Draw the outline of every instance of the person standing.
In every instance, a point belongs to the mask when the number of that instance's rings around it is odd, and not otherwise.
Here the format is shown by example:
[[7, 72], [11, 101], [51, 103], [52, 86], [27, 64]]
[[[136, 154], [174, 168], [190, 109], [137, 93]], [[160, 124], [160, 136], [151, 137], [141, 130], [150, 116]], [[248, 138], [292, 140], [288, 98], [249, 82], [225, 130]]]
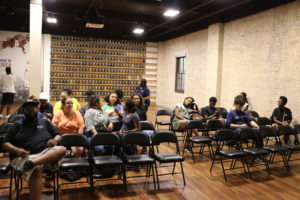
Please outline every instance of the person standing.
[[147, 80], [143, 78], [142, 78], [139, 86], [136, 87], [134, 93], [137, 93], [142, 95], [144, 101], [145, 107], [146, 112], [147, 112], [148, 108], [150, 105], [150, 91], [148, 87], [147, 86]]
[[0, 119], [2, 119], [2, 113], [5, 107], [6, 106], [7, 106], [7, 110], [6, 117], [4, 118], [8, 119], [10, 116], [10, 112], [11, 106], [14, 102], [15, 90], [16, 77], [12, 74], [10, 66], [5, 68], [6, 74], [7, 75], [3, 75], [0, 80], [0, 82], [2, 86], [2, 91], [3, 93], [1, 102], [0, 113]]

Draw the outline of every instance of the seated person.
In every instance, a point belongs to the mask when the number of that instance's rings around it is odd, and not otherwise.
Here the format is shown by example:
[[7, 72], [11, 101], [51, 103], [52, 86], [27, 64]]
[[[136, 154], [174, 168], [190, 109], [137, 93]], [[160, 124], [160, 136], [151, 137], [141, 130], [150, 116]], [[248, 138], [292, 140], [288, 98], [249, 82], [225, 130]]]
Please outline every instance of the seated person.
[[[290, 125], [290, 122], [291, 124], [293, 118], [292, 117], [292, 113], [290, 109], [286, 107], [285, 106], [288, 100], [287, 99], [285, 96], [280, 96], [278, 102], [278, 107], [274, 109], [271, 117], [271, 121], [274, 123], [273, 126]], [[284, 140], [285, 143], [289, 142], [288, 141], [288, 137], [281, 136], [280, 140]]]
[[[194, 103], [194, 99], [191, 97], [187, 97], [183, 100], [185, 101], [181, 104], [177, 104], [175, 108], [175, 115], [173, 120], [172, 121], [172, 125], [174, 129], [179, 130], [185, 130], [186, 126], [186, 123], [191, 119], [204, 119], [199, 115], [193, 113], [199, 113], [198, 106]], [[196, 136], [199, 136], [198, 130], [197, 129], [193, 129], [192, 132], [188, 132], [189, 136], [192, 136], [192, 133], [193, 132]]]
[[134, 100], [129, 99], [125, 101], [124, 110], [122, 117], [122, 126], [119, 132], [122, 134], [127, 132], [131, 132], [138, 131], [141, 129], [140, 126], [140, 119], [138, 115], [135, 111], [136, 106], [135, 105], [133, 101]]
[[[101, 107], [100, 98], [96, 96], [91, 96], [90, 99], [89, 104], [89, 108], [86, 112], [84, 118], [86, 126], [86, 131], [88, 138], [89, 142], [91, 139], [93, 137], [91, 136], [100, 132], [111, 131], [113, 130], [113, 123], [109, 121], [108, 115], [104, 112], [103, 111]], [[99, 152], [103, 153], [105, 147], [105, 151], [108, 155], [109, 154], [111, 153], [107, 151], [112, 151], [112, 148], [101, 146], [97, 146], [95, 149], [96, 152]]]
[[147, 119], [146, 111], [145, 109], [143, 97], [139, 94], [136, 93], [132, 95], [131, 98], [133, 101], [134, 102], [136, 111], [134, 111], [138, 114], [141, 121], [146, 121]]
[[83, 107], [82, 105], [79, 111], [81, 114], [83, 118], [85, 116], [85, 112], [89, 109], [89, 103], [91, 96], [95, 95], [96, 94], [91, 90], [88, 91], [84, 93], [87, 95], [87, 101], [88, 103], [83, 105]]
[[[79, 111], [73, 110], [73, 102], [71, 98], [63, 97], [61, 101], [61, 106], [62, 104], [61, 110], [54, 114], [54, 116], [52, 120], [52, 123], [57, 127], [61, 134], [83, 134], [85, 125], [82, 117]], [[72, 156], [77, 157], [81, 155], [83, 151], [83, 147], [71, 147], [71, 152]]]
[[58, 163], [64, 156], [66, 152], [65, 147], [55, 145], [62, 139], [58, 131], [48, 120], [37, 118], [37, 102], [32, 100], [27, 100], [23, 105], [25, 118], [14, 123], [9, 129], [2, 147], [10, 153], [11, 165], [14, 169], [22, 173], [23, 178], [28, 182], [31, 198], [34, 200], [42, 200], [42, 169], [54, 170], [58, 168]]
[[67, 88], [68, 89], [63, 89], [60, 95], [60, 100], [58, 101], [54, 104], [54, 108], [53, 112], [54, 114], [58, 112], [61, 108], [62, 104], [61, 106], [61, 101], [63, 97], [67, 97], [72, 99], [73, 103], [73, 110], [77, 110], [77, 111], [79, 110], [81, 106], [79, 102], [75, 98], [71, 98], [72, 92], [72, 90]]
[[222, 116], [221, 109], [217, 109], [215, 106], [217, 102], [217, 98], [215, 97], [211, 97], [209, 100], [209, 105], [203, 108], [202, 110], [202, 114], [204, 117], [204, 118], [206, 121], [212, 119], [219, 119], [224, 125], [225, 121], [223, 117], [222, 119]]
[[[37, 98], [33, 95], [31, 95], [28, 99], [28, 100], [32, 100], [35, 101], [38, 112], [37, 115], [38, 118], [42, 118], [45, 116], [39, 111], [40, 107], [40, 103]], [[25, 104], [23, 104], [17, 109], [16, 114], [20, 115], [24, 115], [22, 116], [25, 117], [24, 114], [24, 110], [23, 105]]]
[[122, 89], [117, 89], [113, 92], [116, 93], [121, 102], [123, 102], [124, 101], [123, 96], [124, 98], [124, 93]]
[[123, 112], [123, 108], [121, 104], [120, 100], [118, 96], [115, 92], [113, 92], [106, 96], [104, 100], [108, 103], [102, 107], [102, 110], [108, 114], [109, 120], [113, 123], [113, 127], [114, 127], [113, 131], [119, 131], [122, 125], [121, 120]]
[[40, 105], [39, 112], [42, 113], [44, 117], [50, 120], [52, 120], [53, 116], [53, 106], [48, 102], [49, 100], [49, 95], [45, 93], [40, 93], [39, 98]]
[[240, 133], [241, 129], [242, 128], [247, 127], [251, 127], [258, 128], [258, 126], [254, 120], [246, 113], [248, 112], [242, 111], [242, 110], [244, 103], [244, 102], [243, 98], [239, 95], [237, 96], [236, 96], [234, 100], [234, 104], [235, 108], [228, 113], [226, 121], [226, 126], [229, 128], [234, 129], [235, 134], [236, 133]]
[[244, 107], [243, 105], [242, 111], [245, 111], [246, 112], [250, 110], [250, 106], [247, 98], [247, 94], [245, 92], [241, 92], [240, 95], [242, 96], [244, 103]]

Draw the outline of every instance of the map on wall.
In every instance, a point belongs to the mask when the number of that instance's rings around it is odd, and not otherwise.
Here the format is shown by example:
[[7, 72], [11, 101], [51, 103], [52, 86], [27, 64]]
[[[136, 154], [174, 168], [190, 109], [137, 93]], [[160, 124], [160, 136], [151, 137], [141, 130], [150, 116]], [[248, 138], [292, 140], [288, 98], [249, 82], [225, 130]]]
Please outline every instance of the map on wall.
[[13, 48], [17, 46], [19, 48], [21, 48], [23, 53], [26, 54], [25, 46], [29, 41], [29, 36], [28, 34], [24, 36], [20, 34], [17, 35], [11, 38], [7, 38], [7, 40], [1, 42], [1, 50], [3, 50], [7, 48]]

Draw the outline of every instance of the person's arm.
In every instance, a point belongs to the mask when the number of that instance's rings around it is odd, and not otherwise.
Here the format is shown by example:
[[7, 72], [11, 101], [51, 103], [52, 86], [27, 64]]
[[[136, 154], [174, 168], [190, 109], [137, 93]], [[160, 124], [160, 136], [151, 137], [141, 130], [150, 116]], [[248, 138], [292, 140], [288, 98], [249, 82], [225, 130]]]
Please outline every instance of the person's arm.
[[289, 125], [292, 121], [292, 112], [287, 108], [286, 112], [287, 116], [285, 120], [284, 121], [285, 125]]
[[83, 134], [84, 132], [84, 131], [85, 126], [83, 118], [79, 112], [80, 111], [75, 111], [76, 115], [76, 119], [77, 119], [79, 125], [78, 134]]
[[175, 108], [175, 114], [176, 118], [180, 119], [181, 120], [188, 120], [186, 119], [179, 114], [179, 109], [180, 109], [177, 105]]
[[247, 124], [240, 124], [242, 125], [236, 124], [230, 124], [230, 128], [236, 128], [247, 127]]
[[8, 152], [16, 155], [19, 157], [24, 157], [30, 154], [30, 152], [25, 150], [26, 149], [20, 148], [19, 148], [13, 145], [9, 142], [5, 142], [2, 146], [3, 149]]
[[52, 123], [57, 129], [58, 125], [58, 124], [60, 120], [60, 115], [57, 113], [56, 115], [55, 113], [52, 119]]
[[215, 113], [211, 115], [209, 115], [205, 114], [204, 116], [205, 120], [214, 119], [216, 118], [216, 113]]
[[149, 88], [146, 88], [145, 91], [145, 97], [142, 98], [145, 100], [150, 100], [150, 92]]
[[278, 124], [283, 125], [284, 125], [284, 123], [278, 120], [277, 117], [273, 116], [273, 121]]
[[259, 128], [258, 124], [254, 121], [254, 120], [250, 122], [251, 126], [255, 128]]
[[123, 133], [127, 132], [131, 132], [140, 131], [141, 129], [140, 121], [139, 116], [135, 113], [131, 114], [133, 115], [132, 121], [133, 119], [134, 128], [130, 130], [126, 131], [123, 131]]

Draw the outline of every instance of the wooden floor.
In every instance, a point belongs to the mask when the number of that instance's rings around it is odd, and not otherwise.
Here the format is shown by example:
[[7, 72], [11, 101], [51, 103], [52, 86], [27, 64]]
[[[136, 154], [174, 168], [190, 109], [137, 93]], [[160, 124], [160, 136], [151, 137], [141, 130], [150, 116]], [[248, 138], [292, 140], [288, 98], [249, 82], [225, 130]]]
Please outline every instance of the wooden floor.
[[[161, 190], [154, 190], [152, 180], [150, 178], [147, 185], [144, 178], [128, 180], [128, 192], [124, 194], [122, 183], [117, 181], [115, 182], [98, 182], [95, 191], [90, 190], [87, 184], [78, 184], [62, 188], [60, 195], [60, 199], [67, 200], [94, 200], [99, 199], [104, 200], [109, 199], [132, 200], [168, 200], [177, 200], [224, 199], [286, 199], [290, 200], [295, 199], [300, 199], [300, 160], [290, 162], [291, 172], [287, 172], [282, 163], [278, 163], [271, 165], [271, 175], [267, 174], [265, 168], [262, 166], [251, 168], [252, 179], [246, 179], [241, 169], [232, 171], [228, 171], [228, 182], [225, 182], [222, 173], [220, 164], [216, 164], [211, 174], [209, 171], [211, 161], [207, 153], [198, 155], [194, 164], [189, 153], [185, 153], [185, 158], [184, 167], [187, 185], [184, 188], [181, 175], [169, 176], [161, 177]], [[8, 191], [0, 189], [0, 200], [8, 199]], [[149, 119], [154, 123], [154, 113], [156, 108], [152, 107], [148, 112]], [[53, 199], [53, 194], [50, 192], [43, 194], [43, 199], [47, 200]], [[166, 144], [162, 147], [164, 151], [170, 151], [175, 148], [171, 145]], [[28, 191], [23, 191], [21, 200], [29, 199]], [[3, 186], [9, 182], [1, 180], [0, 186]], [[293, 156], [293, 158], [300, 158], [300, 154]]]

